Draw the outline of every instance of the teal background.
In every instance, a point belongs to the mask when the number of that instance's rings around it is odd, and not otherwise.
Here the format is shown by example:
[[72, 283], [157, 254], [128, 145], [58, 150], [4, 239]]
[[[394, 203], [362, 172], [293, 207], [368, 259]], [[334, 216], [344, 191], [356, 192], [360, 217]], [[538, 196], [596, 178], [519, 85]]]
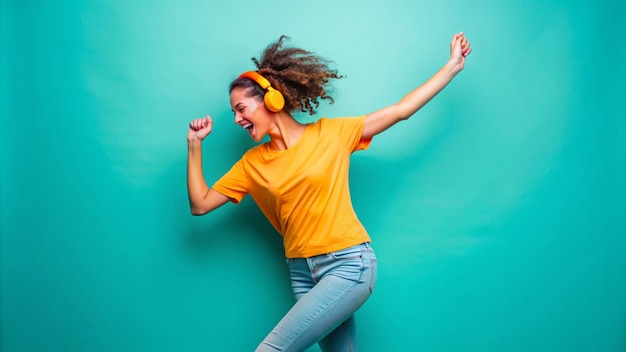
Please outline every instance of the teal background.
[[331, 59], [346, 78], [335, 83], [336, 104], [322, 106], [320, 116], [360, 115], [394, 102], [432, 75], [448, 59], [451, 35], [463, 29], [474, 47], [464, 71], [437, 97], [413, 117], [376, 138], [368, 151], [354, 154], [351, 177], [354, 206], [371, 235], [380, 261], [376, 292], [357, 315], [363, 351], [622, 351], [626, 350], [625, 172], [626, 150], [626, 3], [622, 1], [387, 1], [158, 1], [84, 0], [52, 1], [4, 0], [0, 3], [1, 201], [1, 351], [251, 351], [293, 303], [279, 238], [249, 198], [203, 217], [191, 217], [186, 196], [186, 131], [189, 120], [210, 113], [215, 120], [214, 132], [204, 144], [205, 177], [211, 184], [254, 143], [234, 124], [228, 103], [228, 83], [242, 71], [254, 68], [250, 59], [281, 34], [291, 35], [291, 42]]

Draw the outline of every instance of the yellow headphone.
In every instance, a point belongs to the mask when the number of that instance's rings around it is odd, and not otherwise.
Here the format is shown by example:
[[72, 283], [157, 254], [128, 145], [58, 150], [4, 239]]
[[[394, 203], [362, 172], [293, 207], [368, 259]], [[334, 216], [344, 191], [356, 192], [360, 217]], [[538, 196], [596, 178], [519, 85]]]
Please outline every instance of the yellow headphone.
[[264, 77], [255, 71], [247, 71], [240, 75], [239, 78], [248, 78], [254, 81], [262, 87], [266, 92], [264, 96], [264, 101], [265, 105], [270, 111], [277, 112], [281, 111], [284, 107], [285, 102], [282, 94], [277, 90], [272, 87], [270, 82]]

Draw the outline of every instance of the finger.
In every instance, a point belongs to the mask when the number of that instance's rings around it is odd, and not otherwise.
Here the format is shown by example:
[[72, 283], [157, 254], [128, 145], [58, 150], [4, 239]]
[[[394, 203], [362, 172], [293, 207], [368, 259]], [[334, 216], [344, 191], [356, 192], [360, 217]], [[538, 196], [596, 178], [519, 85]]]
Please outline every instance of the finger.
[[453, 48], [455, 51], [460, 50], [462, 50], [462, 37], [458, 37], [456, 41], [453, 47]]
[[201, 129], [201, 123], [200, 119], [195, 119], [191, 122], [190, 127], [195, 131], [199, 131], [197, 130]]
[[465, 57], [469, 55], [471, 53], [472, 49], [471, 48], [469, 49], [464, 53], [463, 52], [463, 56], [465, 56]]
[[456, 35], [456, 40], [455, 45], [458, 45], [462, 47], [467, 39], [463, 36], [463, 32], [461, 32]]
[[455, 50], [458, 44], [458, 39], [455, 35], [455, 37], [450, 44], [450, 47], [451, 51]]
[[210, 116], [207, 115], [204, 120], [205, 121], [203, 121], [205, 125], [210, 125], [214, 122], [213, 121], [210, 117]]
[[458, 34], [454, 34], [451, 41], [450, 45], [453, 46], [454, 46], [457, 40], [458, 40], [459, 34], [457, 33]]

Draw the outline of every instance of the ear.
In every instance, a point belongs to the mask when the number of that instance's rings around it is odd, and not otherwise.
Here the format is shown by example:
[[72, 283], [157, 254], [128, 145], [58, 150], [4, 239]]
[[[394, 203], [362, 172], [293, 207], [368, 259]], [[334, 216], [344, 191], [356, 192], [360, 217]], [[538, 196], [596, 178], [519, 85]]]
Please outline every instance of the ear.
[[266, 93], [264, 97], [264, 103], [268, 110], [273, 112], [277, 112], [281, 111], [284, 107], [284, 103], [285, 103], [283, 95], [278, 91], [270, 88]]

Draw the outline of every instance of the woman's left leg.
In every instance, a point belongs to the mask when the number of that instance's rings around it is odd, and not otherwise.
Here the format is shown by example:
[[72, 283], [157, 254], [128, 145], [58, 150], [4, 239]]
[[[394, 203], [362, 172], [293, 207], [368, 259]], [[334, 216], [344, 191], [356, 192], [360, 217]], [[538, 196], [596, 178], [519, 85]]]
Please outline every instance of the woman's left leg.
[[350, 352], [357, 351], [356, 328], [354, 314], [319, 341], [320, 348], [325, 352]]

